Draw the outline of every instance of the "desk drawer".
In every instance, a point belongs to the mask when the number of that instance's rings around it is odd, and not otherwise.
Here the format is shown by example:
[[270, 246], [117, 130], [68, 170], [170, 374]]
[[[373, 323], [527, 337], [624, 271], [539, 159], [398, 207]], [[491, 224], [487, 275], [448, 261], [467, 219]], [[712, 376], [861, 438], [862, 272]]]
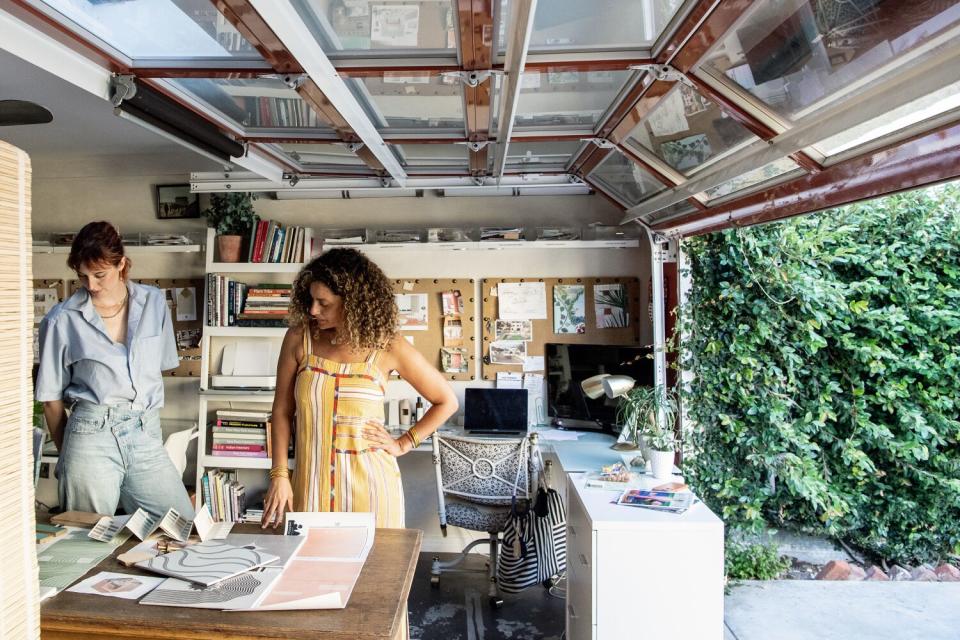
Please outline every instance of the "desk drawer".
[[594, 563], [593, 556], [593, 535], [592, 524], [584, 506], [574, 488], [570, 487], [568, 491], [567, 516], [567, 541], [568, 565], [575, 563], [579, 566], [587, 567], [592, 569]]
[[567, 603], [570, 608], [567, 613], [573, 612], [577, 618], [587, 621], [583, 624], [593, 625], [596, 621], [597, 604], [595, 596], [595, 573], [592, 567], [582, 564], [579, 558], [571, 558], [568, 554], [567, 573]]

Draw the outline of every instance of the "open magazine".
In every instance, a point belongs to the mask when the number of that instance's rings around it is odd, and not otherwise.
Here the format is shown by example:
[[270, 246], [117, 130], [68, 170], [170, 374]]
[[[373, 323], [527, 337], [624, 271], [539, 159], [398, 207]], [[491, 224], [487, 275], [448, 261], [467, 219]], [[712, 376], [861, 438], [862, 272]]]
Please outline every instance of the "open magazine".
[[618, 499], [617, 504], [675, 513], [681, 513], [685, 511], [693, 504], [694, 496], [692, 492], [678, 492], [635, 489], [626, 489]]

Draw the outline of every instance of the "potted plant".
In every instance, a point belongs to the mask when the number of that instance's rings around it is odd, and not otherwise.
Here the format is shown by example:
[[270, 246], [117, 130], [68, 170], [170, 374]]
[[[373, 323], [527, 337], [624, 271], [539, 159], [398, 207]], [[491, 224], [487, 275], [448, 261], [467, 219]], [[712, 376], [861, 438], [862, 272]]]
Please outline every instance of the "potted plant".
[[257, 198], [254, 194], [242, 192], [235, 193], [212, 194], [209, 207], [202, 213], [208, 219], [208, 225], [216, 229], [219, 257], [220, 262], [239, 262], [244, 234], [249, 233], [257, 219], [252, 202]]
[[618, 410], [618, 422], [623, 425], [624, 432], [623, 437], [630, 444], [632, 449], [641, 449], [643, 457], [650, 462], [653, 475], [658, 479], [670, 476], [672, 472], [675, 443], [674, 428], [676, 424], [678, 405], [676, 392], [661, 385], [635, 387], [621, 396], [621, 400]]

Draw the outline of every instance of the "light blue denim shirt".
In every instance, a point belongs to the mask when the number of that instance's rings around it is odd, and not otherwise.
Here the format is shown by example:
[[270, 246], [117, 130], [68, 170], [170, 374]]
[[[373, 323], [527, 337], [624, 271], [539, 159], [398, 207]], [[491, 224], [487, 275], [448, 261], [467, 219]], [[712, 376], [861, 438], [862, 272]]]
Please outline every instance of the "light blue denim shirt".
[[164, 393], [161, 371], [178, 367], [179, 363], [170, 312], [162, 291], [155, 287], [128, 282], [128, 321], [126, 343], [115, 343], [109, 337], [104, 323], [94, 308], [87, 289], [81, 289], [65, 301], [55, 306], [42, 321], [39, 331], [39, 366], [34, 397], [39, 401], [86, 400], [99, 404], [135, 403], [148, 410], [163, 407]]

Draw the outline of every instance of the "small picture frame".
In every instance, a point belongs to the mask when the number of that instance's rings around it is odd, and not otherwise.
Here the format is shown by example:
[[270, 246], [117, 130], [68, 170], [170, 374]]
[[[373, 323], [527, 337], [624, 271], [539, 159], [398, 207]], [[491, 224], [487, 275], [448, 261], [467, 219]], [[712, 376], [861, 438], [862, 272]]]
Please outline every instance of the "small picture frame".
[[189, 184], [156, 185], [157, 205], [157, 219], [165, 219], [200, 218], [199, 194], [191, 193]]

